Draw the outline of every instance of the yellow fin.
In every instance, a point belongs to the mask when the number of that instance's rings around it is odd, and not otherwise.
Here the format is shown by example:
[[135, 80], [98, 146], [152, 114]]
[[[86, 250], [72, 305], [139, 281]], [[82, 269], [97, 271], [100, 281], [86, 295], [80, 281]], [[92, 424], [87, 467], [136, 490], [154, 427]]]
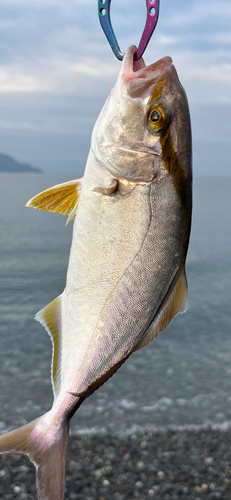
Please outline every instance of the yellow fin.
[[44, 326], [51, 338], [53, 348], [52, 359], [51, 374], [53, 391], [55, 395], [56, 395], [60, 388], [61, 380], [61, 296], [60, 296], [55, 299], [43, 309], [36, 314], [35, 319], [41, 323]]
[[26, 207], [32, 207], [40, 210], [63, 214], [64, 215], [69, 215], [68, 219], [67, 224], [73, 220], [74, 220], [78, 204], [78, 200], [80, 189], [80, 180], [74, 180], [65, 183], [54, 186], [40, 193], [27, 202]]
[[144, 339], [138, 344], [134, 350], [135, 351], [145, 346], [156, 337], [159, 333], [165, 329], [170, 322], [177, 314], [181, 313], [186, 312], [187, 308], [187, 298], [188, 296], [187, 281], [184, 267], [175, 279], [170, 289], [164, 304], [159, 313], [149, 328], [146, 334]]

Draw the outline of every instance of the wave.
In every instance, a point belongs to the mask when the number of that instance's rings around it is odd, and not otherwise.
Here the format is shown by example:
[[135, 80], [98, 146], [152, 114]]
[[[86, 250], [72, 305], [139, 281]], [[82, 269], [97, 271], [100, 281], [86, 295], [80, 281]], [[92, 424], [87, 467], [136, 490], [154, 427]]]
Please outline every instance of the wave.
[[195, 432], [208, 431], [215, 432], [213, 431], [226, 432], [231, 429], [231, 420], [220, 423], [216, 423], [211, 421], [208, 421], [200, 425], [189, 424], [181, 425], [171, 425], [164, 427], [162, 426], [158, 427], [150, 425], [141, 426], [135, 425], [127, 429], [123, 432], [114, 430], [114, 431], [109, 433], [107, 427], [102, 427], [96, 426], [88, 428], [75, 428], [71, 430], [70, 435], [74, 436], [83, 435], [89, 436], [98, 435], [109, 435], [119, 436], [123, 435], [128, 436], [134, 436], [149, 433], [155, 434], [159, 433], [174, 432]]

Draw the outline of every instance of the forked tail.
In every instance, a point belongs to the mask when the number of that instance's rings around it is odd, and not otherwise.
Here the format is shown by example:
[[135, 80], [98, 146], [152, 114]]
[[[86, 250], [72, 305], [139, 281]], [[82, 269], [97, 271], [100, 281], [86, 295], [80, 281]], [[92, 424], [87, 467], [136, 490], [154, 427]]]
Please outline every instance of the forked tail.
[[36, 481], [38, 500], [63, 500], [64, 496], [65, 480], [65, 474], [66, 454], [69, 430], [69, 420], [65, 420], [61, 425], [56, 425], [50, 417], [50, 411], [48, 413], [24, 426], [0, 437], [0, 453], [22, 453], [28, 455], [30, 459], [34, 464], [36, 468]]

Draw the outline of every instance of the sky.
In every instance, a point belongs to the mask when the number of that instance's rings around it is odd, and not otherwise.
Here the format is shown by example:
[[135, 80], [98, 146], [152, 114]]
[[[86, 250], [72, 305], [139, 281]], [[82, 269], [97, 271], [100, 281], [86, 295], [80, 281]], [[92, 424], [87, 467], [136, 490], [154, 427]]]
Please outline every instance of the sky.
[[[97, 9], [97, 0], [0, 0], [0, 152], [11, 156], [24, 163], [28, 163], [50, 173], [67, 173], [77, 177], [83, 173], [90, 145], [91, 132], [97, 117], [116, 79], [121, 64], [113, 54], [99, 24]], [[158, 24], [144, 56], [147, 65], [166, 55], [171, 56], [188, 97], [192, 119], [194, 170], [195, 175], [231, 175], [231, 0], [174, 0], [160, 0], [160, 12]], [[146, 11], [145, 0], [112, 0], [111, 9], [112, 22], [121, 50], [125, 51], [129, 45], [138, 44], [145, 23]]]

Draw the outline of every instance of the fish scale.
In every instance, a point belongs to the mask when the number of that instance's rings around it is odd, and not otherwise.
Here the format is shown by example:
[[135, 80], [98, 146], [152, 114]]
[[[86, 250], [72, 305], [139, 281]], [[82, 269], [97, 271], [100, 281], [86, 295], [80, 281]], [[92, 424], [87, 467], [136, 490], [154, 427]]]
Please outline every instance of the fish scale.
[[[94, 346], [94, 359], [89, 351], [88, 358], [84, 363], [84, 370], [81, 377], [85, 385], [76, 389], [77, 394], [85, 391], [94, 381], [91, 377], [91, 370], [88, 366], [95, 367], [99, 364], [99, 360], [111, 358], [113, 353], [112, 365], [128, 355], [142, 339], [142, 337], [155, 316], [159, 306], [162, 302], [166, 294], [166, 284], [169, 288], [182, 262], [182, 252], [179, 252], [179, 242], [182, 238], [182, 228], [176, 220], [175, 227], [172, 221], [171, 234], [166, 219], [166, 213], [170, 208], [168, 202], [164, 210], [160, 211], [163, 219], [162, 225], [155, 229], [156, 211], [153, 206], [152, 217], [146, 219], [146, 230], [138, 251], [123, 274], [113, 291], [113, 295], [105, 305], [99, 319], [99, 325], [96, 329], [94, 335], [98, 340], [98, 347]], [[168, 255], [164, 249], [171, 241], [172, 262], [170, 267], [168, 260]], [[94, 379], [101, 374], [104, 370], [102, 361], [94, 374]], [[147, 196], [159, 206], [158, 194]], [[142, 185], [142, 190], [154, 191], [154, 186], [149, 186], [145, 188]], [[159, 244], [155, 253], [155, 242], [158, 238]], [[160, 280], [165, 269], [165, 281]], [[158, 235], [161, 226], [161, 238]], [[106, 367], [110, 369], [110, 365], [106, 362]], [[132, 336], [128, 336], [128, 332], [132, 332]], [[138, 289], [138, 293], [133, 292]], [[166, 228], [164, 232], [164, 223]]]

